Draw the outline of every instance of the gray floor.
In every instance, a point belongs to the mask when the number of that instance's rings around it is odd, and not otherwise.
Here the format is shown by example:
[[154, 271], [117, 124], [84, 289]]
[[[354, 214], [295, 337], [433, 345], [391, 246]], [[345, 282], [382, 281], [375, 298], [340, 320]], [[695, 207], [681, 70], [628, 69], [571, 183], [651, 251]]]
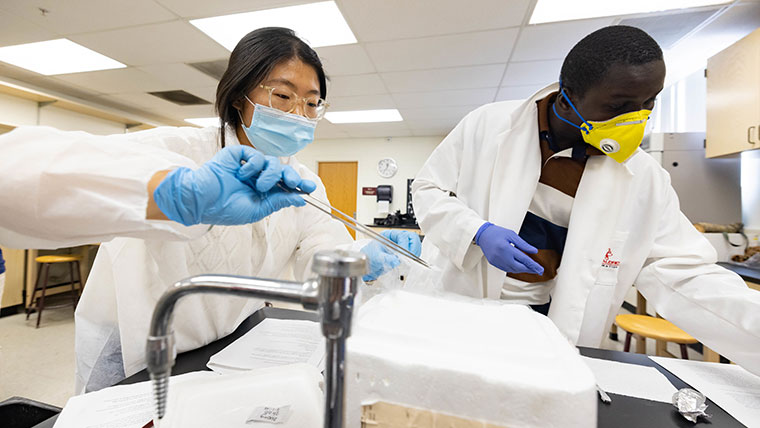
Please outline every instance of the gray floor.
[[63, 406], [74, 393], [74, 373], [75, 365], [74, 342], [74, 319], [72, 306], [54, 309], [44, 309], [40, 328], [35, 329], [36, 314], [32, 314], [27, 322], [24, 313], [0, 318], [0, 401], [12, 396], [26, 397], [57, 406]]
[[[32, 314], [28, 322], [23, 314], [0, 318], [0, 401], [12, 396], [20, 396], [63, 407], [70, 396], [74, 394], [74, 370], [75, 366], [74, 343], [74, 326], [73, 309], [69, 307], [55, 309], [45, 309], [40, 329], [35, 329], [36, 314]], [[619, 341], [613, 341], [607, 338], [603, 341], [602, 348], [622, 351], [623, 347], [624, 333], [620, 333]], [[654, 341], [647, 340], [647, 353], [653, 355], [655, 351]], [[690, 349], [688, 358], [701, 360], [702, 356]], [[679, 355], [677, 346], [670, 344], [669, 352]]]

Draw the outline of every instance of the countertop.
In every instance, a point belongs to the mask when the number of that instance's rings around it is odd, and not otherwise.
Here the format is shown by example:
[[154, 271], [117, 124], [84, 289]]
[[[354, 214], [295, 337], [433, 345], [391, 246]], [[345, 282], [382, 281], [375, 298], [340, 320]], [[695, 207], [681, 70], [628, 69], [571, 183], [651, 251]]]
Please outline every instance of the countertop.
[[717, 262], [718, 265], [734, 272], [741, 276], [744, 280], [755, 283], [760, 284], [760, 270], [748, 268], [736, 265], [732, 263], [722, 262]]

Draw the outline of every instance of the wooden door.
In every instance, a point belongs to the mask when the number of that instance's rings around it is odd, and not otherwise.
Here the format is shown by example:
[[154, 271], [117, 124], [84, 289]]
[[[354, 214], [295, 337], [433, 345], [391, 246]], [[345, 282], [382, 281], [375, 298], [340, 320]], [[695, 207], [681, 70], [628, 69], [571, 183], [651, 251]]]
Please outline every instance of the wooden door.
[[[327, 196], [332, 206], [341, 211], [356, 218], [357, 202], [357, 178], [358, 162], [318, 162], [318, 174], [326, 189]], [[348, 229], [351, 235], [355, 240], [355, 233], [352, 229]]]

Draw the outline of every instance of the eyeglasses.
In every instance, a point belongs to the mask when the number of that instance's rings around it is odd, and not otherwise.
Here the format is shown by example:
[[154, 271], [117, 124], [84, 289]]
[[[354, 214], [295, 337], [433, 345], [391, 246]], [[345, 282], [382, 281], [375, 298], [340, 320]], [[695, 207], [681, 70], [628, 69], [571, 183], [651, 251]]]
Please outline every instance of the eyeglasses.
[[303, 98], [299, 96], [289, 89], [280, 87], [272, 87], [261, 84], [260, 87], [267, 91], [269, 95], [269, 106], [288, 113], [294, 112], [300, 103], [303, 115], [310, 119], [318, 120], [322, 119], [328, 106], [324, 99], [315, 96]]

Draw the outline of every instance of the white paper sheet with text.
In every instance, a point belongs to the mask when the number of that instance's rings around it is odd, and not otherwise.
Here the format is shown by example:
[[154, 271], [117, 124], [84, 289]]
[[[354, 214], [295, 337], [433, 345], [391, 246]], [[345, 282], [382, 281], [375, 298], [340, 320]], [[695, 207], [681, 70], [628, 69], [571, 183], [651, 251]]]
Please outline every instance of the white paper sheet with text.
[[319, 322], [304, 320], [287, 320], [271, 318], [267, 318], [241, 337], [218, 353], [212, 356], [207, 365], [211, 369], [222, 374], [296, 363], [305, 363], [319, 368], [325, 353], [325, 343]]
[[[655, 362], [681, 379], [702, 393], [736, 419], [750, 428], [760, 427], [760, 377], [755, 375], [736, 365], [683, 360], [660, 357], [649, 357]], [[705, 412], [710, 413], [710, 407]]]
[[606, 392], [655, 401], [671, 403], [672, 396], [677, 390], [663, 374], [653, 367], [630, 364], [587, 357], [583, 356], [583, 360], [592, 371], [597, 380], [597, 384]]
[[[141, 428], [153, 418], [153, 404], [152, 387], [150, 382], [142, 382], [130, 385], [116, 386], [70, 398], [56, 422], [53, 428]], [[172, 385], [220, 376], [212, 372], [204, 371], [170, 377], [170, 390]]]

